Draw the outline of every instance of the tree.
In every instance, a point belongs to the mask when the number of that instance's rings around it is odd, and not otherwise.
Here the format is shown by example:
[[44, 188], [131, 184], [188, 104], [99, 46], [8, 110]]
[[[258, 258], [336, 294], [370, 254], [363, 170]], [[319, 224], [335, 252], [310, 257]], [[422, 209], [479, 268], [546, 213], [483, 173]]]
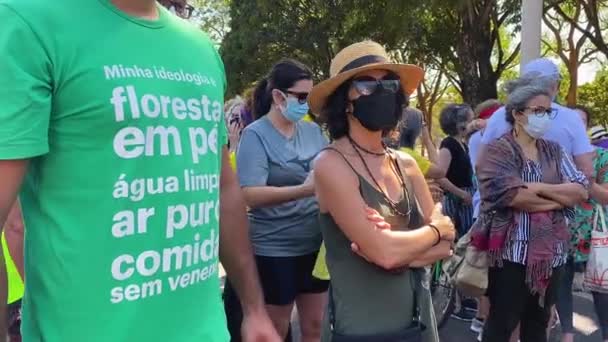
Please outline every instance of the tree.
[[215, 43], [219, 45], [223, 40], [230, 29], [230, 14], [229, 12], [230, 0], [195, 0], [191, 3], [195, 8], [191, 20], [200, 25], [201, 29], [208, 34]]
[[[583, 6], [582, 2], [577, 2], [573, 4], [568, 0], [562, 0], [560, 1], [553, 1], [550, 5], [546, 7], [543, 17], [543, 21], [551, 33], [552, 37], [551, 41], [543, 40], [544, 44], [552, 54], [556, 55], [565, 65], [570, 80], [566, 97], [567, 105], [571, 106], [575, 105], [577, 100], [578, 78], [578, 70], [580, 65], [591, 62], [595, 57], [595, 55], [598, 50], [595, 46], [589, 43], [589, 39], [586, 35], [582, 35], [577, 32], [576, 26], [572, 24], [558, 13], [563, 13], [576, 22], [580, 23], [584, 14]], [[587, 21], [585, 25], [586, 30], [592, 29], [591, 21]]]
[[563, 10], [561, 6], [553, 6], [556, 3], [560, 4], [564, 2], [563, 0], [549, 0], [549, 6], [552, 6], [559, 15], [566, 21], [575, 28], [583, 35], [588, 38], [591, 43], [606, 57], [608, 57], [608, 44], [604, 38], [603, 34], [608, 27], [608, 20], [605, 14], [608, 7], [608, 1], [604, 0], [567, 0], [566, 3], [571, 6], [581, 6], [582, 12], [579, 18], [574, 17], [574, 13]]
[[442, 70], [427, 70], [425, 79], [421, 83], [418, 88], [416, 94], [416, 99], [417, 107], [422, 111], [429, 128], [431, 131], [433, 120], [433, 115], [435, 107], [444, 96], [450, 85]]
[[578, 94], [578, 104], [588, 107], [592, 113], [592, 124], [599, 124], [608, 125], [608, 92], [605, 90], [608, 89], [608, 69], [602, 69], [596, 75], [594, 81], [580, 86]]
[[[442, 77], [451, 81], [461, 93], [465, 101], [474, 105], [484, 100], [497, 97], [497, 81], [505, 70], [512, 66], [519, 52], [519, 44], [509, 44], [517, 29], [515, 23], [519, 22], [519, 8], [517, 0], [502, 0], [498, 5], [496, 0], [430, 0], [426, 1], [408, 0], [395, 1], [391, 0], [241, 0], [230, 2], [231, 29], [222, 45], [221, 50], [228, 72], [230, 92], [238, 91], [264, 73], [271, 64], [282, 57], [295, 57], [311, 67], [319, 79], [327, 77], [331, 60], [337, 51], [354, 42], [366, 39], [373, 39], [385, 45], [399, 60], [426, 66], [431, 69], [442, 71]], [[509, 25], [512, 30], [509, 35], [504, 28]]]
[[[387, 13], [383, 12], [383, 8], [387, 8], [387, 4], [374, 2], [367, 7], [368, 15], [364, 18], [366, 22], [365, 27], [381, 27], [382, 31], [378, 35], [385, 39], [382, 41], [395, 50], [404, 51], [400, 54], [407, 56], [406, 60], [423, 65], [430, 65], [443, 71], [445, 77], [453, 83], [461, 94], [465, 102], [475, 105], [487, 99], [497, 97], [497, 82], [503, 72], [513, 66], [519, 52], [520, 44], [510, 44], [518, 29], [520, 5], [518, 1], [506, 0], [498, 2], [494, 0], [427, 0], [417, 2], [413, 9], [397, 11], [392, 9]], [[508, 33], [507, 26], [511, 29]]]
[[352, 7], [343, 5], [341, 0], [239, 0], [230, 3], [230, 15], [232, 19], [231, 29], [224, 39], [220, 50], [228, 72], [229, 92], [233, 94], [240, 91], [246, 86], [263, 76], [274, 62], [286, 57], [295, 58], [311, 67], [317, 79], [326, 78], [332, 58], [339, 49], [351, 43], [366, 37], [366, 33], [360, 34], [350, 29], [357, 18]]

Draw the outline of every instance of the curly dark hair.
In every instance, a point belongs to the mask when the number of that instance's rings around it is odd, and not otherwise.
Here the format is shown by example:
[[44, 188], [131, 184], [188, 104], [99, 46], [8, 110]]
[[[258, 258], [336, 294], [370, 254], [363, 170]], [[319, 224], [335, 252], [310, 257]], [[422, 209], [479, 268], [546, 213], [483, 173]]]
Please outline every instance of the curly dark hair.
[[442, 130], [446, 135], [451, 136], [455, 136], [459, 134], [469, 118], [469, 114], [473, 109], [467, 104], [450, 104], [443, 108], [440, 114], [440, 125]]
[[[318, 120], [328, 132], [331, 140], [336, 140], [348, 135], [349, 129], [347, 114], [347, 110], [349, 102], [348, 94], [352, 83], [352, 78], [338, 87], [328, 98], [321, 110]], [[394, 115], [401, 120], [403, 110], [408, 104], [408, 98], [405, 94], [402, 87], [397, 91], [396, 102], [396, 106]], [[399, 77], [393, 73], [389, 73], [390, 76]], [[389, 130], [382, 133], [385, 135]]]

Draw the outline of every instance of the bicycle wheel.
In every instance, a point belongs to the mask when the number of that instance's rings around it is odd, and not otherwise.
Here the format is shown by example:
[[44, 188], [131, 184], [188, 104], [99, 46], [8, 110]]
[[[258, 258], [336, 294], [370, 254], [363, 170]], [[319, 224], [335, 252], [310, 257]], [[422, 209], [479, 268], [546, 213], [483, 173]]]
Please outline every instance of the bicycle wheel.
[[454, 310], [455, 304], [456, 289], [455, 288], [450, 280], [449, 276], [443, 269], [441, 260], [433, 266], [432, 270], [431, 293], [433, 306], [437, 322], [438, 329], [440, 329], [446, 324]]

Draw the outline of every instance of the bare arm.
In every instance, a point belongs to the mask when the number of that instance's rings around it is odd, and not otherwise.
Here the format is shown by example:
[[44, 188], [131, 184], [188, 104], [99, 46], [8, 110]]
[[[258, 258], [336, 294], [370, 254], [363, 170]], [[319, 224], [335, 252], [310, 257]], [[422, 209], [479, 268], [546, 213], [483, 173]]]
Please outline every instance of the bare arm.
[[244, 199], [235, 175], [228, 161], [228, 151], [224, 146], [223, 152], [220, 190], [220, 259], [228, 274], [242, 304], [245, 314], [265, 312], [264, 302], [249, 237], [249, 227]]
[[24, 226], [22, 214], [19, 202], [17, 199], [9, 213], [4, 226], [4, 232], [9, 252], [21, 278], [24, 279]]
[[594, 171], [593, 162], [593, 158], [596, 152], [592, 152], [588, 153], [585, 153], [574, 157], [574, 162], [579, 170], [592, 182], [594, 181], [593, 176]]
[[441, 241], [438, 245], [433, 247], [428, 250], [415, 260], [408, 265], [411, 267], [424, 267], [432, 264], [438, 260], [444, 259], [452, 255], [452, 243], [448, 241]]
[[297, 186], [275, 187], [270, 186], [248, 187], [244, 187], [243, 191], [247, 205], [251, 208], [268, 207], [303, 198], [314, 196], [314, 187], [310, 184], [305, 183]]
[[424, 145], [428, 153], [428, 158], [433, 164], [437, 164], [439, 161], [439, 155], [437, 151], [437, 149], [432, 140], [427, 126], [425, 125], [422, 130], [422, 142]]
[[359, 187], [358, 178], [339, 156], [334, 152], [326, 151], [321, 153], [315, 164], [315, 180], [317, 197], [322, 212], [329, 212], [334, 220], [350, 241], [357, 245], [362, 253], [367, 256], [370, 261], [386, 269], [390, 269], [406, 265], [419, 257], [427, 250], [434, 245], [438, 237], [434, 229], [428, 226], [408, 232], [376, 229], [374, 223], [370, 222], [366, 216], [366, 204], [358, 191]]
[[442, 178], [437, 180], [437, 181], [443, 189], [455, 195], [460, 198], [464, 198], [469, 194], [465, 191], [461, 189], [456, 186], [446, 178]]
[[239, 147], [237, 151], [237, 168], [239, 179], [245, 198], [247, 205], [251, 208], [268, 207], [303, 198], [314, 196], [314, 189], [311, 176], [299, 185], [278, 187], [272, 186], [268, 186], [268, 179], [270, 167], [270, 163], [268, 159], [268, 153], [260, 137], [259, 133], [251, 129], [244, 129]]
[[[461, 189], [456, 186], [446, 178], [438, 179], [438, 182], [443, 189], [461, 198], [465, 198], [468, 193]], [[446, 148], [442, 148], [439, 152], [439, 160], [438, 167], [447, 171], [450, 165], [452, 160], [452, 156], [450, 151]]]
[[[28, 160], [15, 160], [13, 161], [0, 161], [0, 193], [0, 230], [2, 229], [9, 213], [14, 204], [20, 187], [27, 169]], [[7, 336], [7, 314], [6, 309], [8, 285], [7, 282], [6, 267], [0, 267], [0, 336]], [[4, 265], [4, 258], [2, 255], [0, 262]]]
[[445, 177], [446, 175], [446, 170], [441, 168], [436, 164], [432, 163], [434, 164], [430, 164], [429, 168], [426, 173], [425, 175], [427, 178], [436, 179], [441, 179]]
[[608, 205], [608, 183], [601, 184], [595, 183], [594, 183], [590, 186], [589, 193], [590, 197], [591, 197], [603, 205]]
[[425, 125], [422, 130], [422, 142], [426, 149], [428, 154], [428, 158], [431, 164], [425, 175], [426, 177], [434, 179], [439, 179], [444, 178], [447, 172], [447, 168], [443, 167], [439, 165], [439, 155], [437, 149], [432, 140], [428, 131], [428, 127]]

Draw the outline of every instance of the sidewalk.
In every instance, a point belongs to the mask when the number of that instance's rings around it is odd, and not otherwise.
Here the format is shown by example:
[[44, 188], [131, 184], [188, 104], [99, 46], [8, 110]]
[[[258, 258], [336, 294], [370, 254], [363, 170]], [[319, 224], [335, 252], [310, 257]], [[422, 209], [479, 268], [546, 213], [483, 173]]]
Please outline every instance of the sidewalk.
[[[574, 320], [574, 325], [577, 332], [575, 338], [575, 342], [597, 342], [601, 341], [601, 332], [597, 324], [597, 318], [596, 318], [591, 294], [583, 292], [574, 292], [574, 305], [575, 309]], [[469, 330], [470, 324], [454, 320], [450, 320], [440, 332], [440, 342], [475, 342], [477, 335]], [[293, 325], [294, 338], [293, 342], [300, 342], [299, 337], [299, 327], [297, 313], [295, 309], [292, 317]], [[561, 335], [559, 325], [552, 333], [549, 342], [559, 342]], [[224, 270], [220, 267], [220, 275], [223, 279], [225, 274]]]
[[[574, 325], [577, 332], [575, 338], [575, 342], [598, 342], [602, 341], [600, 332], [595, 314], [591, 294], [580, 292], [574, 292], [574, 305], [575, 309], [574, 320]], [[446, 326], [440, 332], [441, 342], [472, 342], [476, 341], [476, 334], [469, 331], [469, 324], [454, 320], [450, 320]], [[561, 334], [559, 325], [552, 333], [549, 342], [559, 342]]]

